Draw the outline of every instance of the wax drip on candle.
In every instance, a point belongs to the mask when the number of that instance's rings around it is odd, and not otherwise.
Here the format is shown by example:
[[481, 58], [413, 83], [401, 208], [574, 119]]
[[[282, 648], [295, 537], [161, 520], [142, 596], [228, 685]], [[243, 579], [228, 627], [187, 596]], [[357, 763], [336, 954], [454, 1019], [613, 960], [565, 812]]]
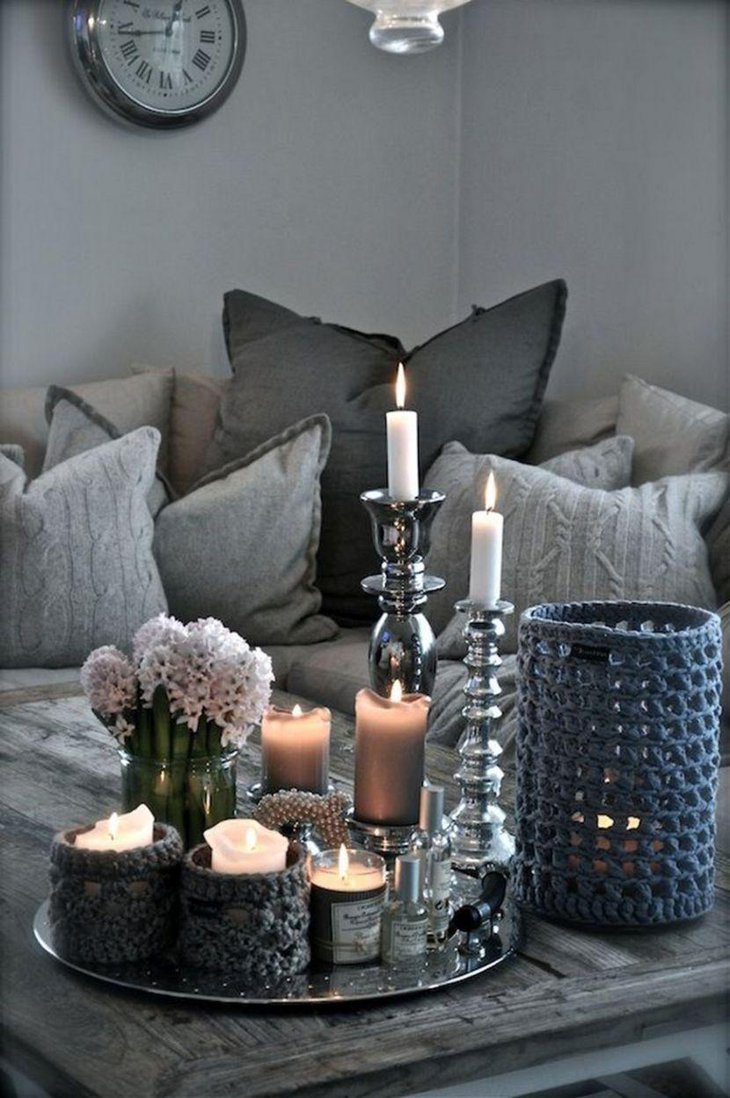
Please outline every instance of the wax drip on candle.
[[118, 815], [115, 811], [109, 819], [108, 825], [109, 831], [109, 837], [112, 842], [116, 841], [118, 826]]
[[349, 856], [345, 844], [343, 843], [339, 847], [338, 864], [338, 870], [340, 878], [343, 882], [347, 880], [349, 873]]
[[390, 696], [390, 700], [395, 703], [400, 703], [402, 700], [402, 695], [403, 693], [401, 681], [397, 678], [392, 684]]
[[301, 707], [298, 703], [294, 705], [292, 712], [292, 717], [298, 718], [302, 716], [302, 711]]

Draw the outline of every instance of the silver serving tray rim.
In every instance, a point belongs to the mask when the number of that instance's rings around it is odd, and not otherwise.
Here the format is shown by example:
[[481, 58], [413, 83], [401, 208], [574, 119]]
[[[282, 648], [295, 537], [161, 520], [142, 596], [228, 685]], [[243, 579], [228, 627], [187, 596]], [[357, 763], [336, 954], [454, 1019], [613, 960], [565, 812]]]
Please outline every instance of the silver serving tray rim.
[[498, 929], [483, 957], [463, 956], [451, 943], [444, 952], [429, 954], [424, 967], [416, 972], [390, 968], [381, 964], [325, 966], [313, 965], [302, 974], [275, 985], [253, 987], [236, 980], [234, 974], [184, 968], [171, 957], [155, 958], [142, 963], [119, 965], [96, 965], [71, 961], [53, 946], [49, 916], [49, 903], [47, 899], [38, 908], [32, 924], [35, 938], [43, 949], [62, 964], [79, 973], [118, 987], [165, 997], [223, 1003], [231, 1005], [292, 1007], [374, 1001], [432, 991], [465, 981], [495, 968], [516, 955], [521, 933], [520, 912], [508, 902]]

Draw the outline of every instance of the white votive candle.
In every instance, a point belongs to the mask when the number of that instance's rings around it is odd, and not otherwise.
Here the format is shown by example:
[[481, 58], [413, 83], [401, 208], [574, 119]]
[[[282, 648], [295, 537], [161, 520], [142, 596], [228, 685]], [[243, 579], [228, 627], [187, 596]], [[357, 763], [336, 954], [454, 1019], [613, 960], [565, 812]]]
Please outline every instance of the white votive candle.
[[416, 499], [419, 491], [418, 448], [418, 417], [415, 411], [404, 410], [405, 398], [405, 374], [402, 362], [398, 367], [396, 386], [396, 401], [397, 409], [386, 414], [387, 434], [388, 492], [393, 499], [402, 501]]
[[263, 874], [285, 870], [289, 842], [281, 833], [264, 828], [258, 821], [251, 819], [227, 819], [204, 832], [204, 837], [211, 850], [211, 868], [214, 872], [232, 874]]
[[74, 843], [75, 847], [89, 850], [122, 852], [149, 845], [153, 842], [154, 816], [146, 805], [142, 804], [132, 812], [119, 815], [115, 812], [107, 819], [97, 821], [92, 829], [77, 834]]
[[306, 712], [297, 704], [292, 712], [271, 706], [265, 712], [262, 723], [262, 771], [264, 790], [268, 792], [291, 789], [322, 794], [327, 792], [329, 772], [331, 716], [330, 710], [325, 707], [318, 707]]
[[485, 509], [472, 513], [471, 557], [469, 599], [483, 607], [494, 607], [500, 599], [502, 558], [503, 524], [503, 516], [494, 510], [496, 499], [496, 487], [493, 473], [489, 473], [485, 494]]

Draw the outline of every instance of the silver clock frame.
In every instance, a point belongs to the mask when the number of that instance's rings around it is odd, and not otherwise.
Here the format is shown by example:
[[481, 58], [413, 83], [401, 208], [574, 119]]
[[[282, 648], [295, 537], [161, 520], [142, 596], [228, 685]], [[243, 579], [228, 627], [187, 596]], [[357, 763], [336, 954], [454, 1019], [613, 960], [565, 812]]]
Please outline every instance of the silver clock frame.
[[107, 66], [99, 42], [96, 27], [99, 10], [103, 0], [68, 0], [66, 17], [71, 54], [75, 68], [83, 84], [98, 104], [107, 114], [131, 124], [159, 130], [166, 130], [190, 125], [213, 113], [227, 99], [237, 82], [244, 62], [247, 41], [246, 22], [241, 0], [224, 0], [230, 9], [234, 27], [234, 42], [230, 63], [223, 79], [213, 91], [194, 106], [169, 110], [159, 110], [141, 103], [122, 89]]

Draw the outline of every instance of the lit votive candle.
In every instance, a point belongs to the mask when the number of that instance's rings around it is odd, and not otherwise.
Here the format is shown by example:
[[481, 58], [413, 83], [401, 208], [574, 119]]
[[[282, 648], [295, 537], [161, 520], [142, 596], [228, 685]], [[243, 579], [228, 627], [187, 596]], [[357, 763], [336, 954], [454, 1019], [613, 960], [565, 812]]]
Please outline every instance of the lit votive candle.
[[211, 850], [211, 870], [218, 873], [235, 874], [263, 874], [281, 871], [285, 868], [289, 843], [281, 833], [264, 828], [258, 821], [251, 819], [227, 819], [204, 832], [204, 838]]
[[77, 834], [73, 844], [80, 849], [121, 852], [150, 845], [153, 841], [154, 816], [146, 805], [141, 804], [132, 812], [125, 814], [112, 813], [110, 818], [96, 822], [92, 829]]
[[379, 958], [382, 915], [386, 890], [386, 869], [384, 860], [377, 855], [362, 850], [348, 849], [343, 845], [337, 850], [329, 850], [313, 856], [310, 865], [311, 894], [310, 905], [312, 951], [317, 959], [336, 964], [360, 964]]
[[331, 716], [329, 708], [319, 707], [305, 713], [297, 704], [292, 712], [271, 706], [265, 712], [262, 723], [262, 772], [264, 791], [269, 792], [292, 789], [322, 794], [328, 792]]
[[430, 698], [422, 693], [403, 694], [400, 682], [395, 680], [390, 698], [382, 697], [369, 689], [362, 689], [357, 693], [355, 710], [356, 718], [354, 808], [356, 819], [371, 823], [401, 826], [418, 823], [420, 794], [424, 778], [425, 741]]

